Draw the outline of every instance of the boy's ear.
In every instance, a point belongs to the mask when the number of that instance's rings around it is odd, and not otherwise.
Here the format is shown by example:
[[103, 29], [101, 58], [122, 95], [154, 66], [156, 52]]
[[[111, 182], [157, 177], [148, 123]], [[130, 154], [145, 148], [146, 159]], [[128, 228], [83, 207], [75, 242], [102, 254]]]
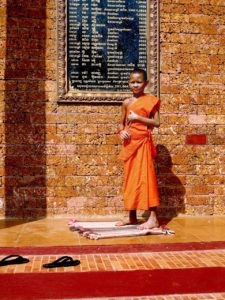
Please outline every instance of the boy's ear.
[[149, 80], [148, 79], [145, 83], [145, 87], [146, 86], [149, 84]]

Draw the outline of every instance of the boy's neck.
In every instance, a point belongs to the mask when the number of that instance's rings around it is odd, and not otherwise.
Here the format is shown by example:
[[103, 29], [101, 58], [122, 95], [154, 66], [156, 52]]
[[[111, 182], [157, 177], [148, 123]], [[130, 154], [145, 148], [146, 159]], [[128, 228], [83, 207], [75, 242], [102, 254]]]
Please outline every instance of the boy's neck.
[[137, 99], [138, 98], [142, 97], [145, 93], [143, 92], [138, 94], [133, 94], [133, 97]]

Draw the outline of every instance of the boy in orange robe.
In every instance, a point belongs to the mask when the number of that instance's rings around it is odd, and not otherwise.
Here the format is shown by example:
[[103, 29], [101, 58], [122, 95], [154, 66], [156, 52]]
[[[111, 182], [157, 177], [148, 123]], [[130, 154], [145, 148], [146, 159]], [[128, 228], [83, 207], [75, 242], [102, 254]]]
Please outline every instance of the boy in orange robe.
[[124, 162], [124, 188], [123, 197], [125, 210], [129, 211], [129, 220], [118, 222], [116, 226], [121, 226], [131, 224], [138, 224], [136, 213], [136, 210], [149, 210], [149, 217], [146, 222], [138, 226], [139, 229], [150, 229], [159, 226], [156, 209], [159, 204], [159, 199], [157, 183], [153, 161], [153, 160], [156, 155], [156, 151], [152, 139], [151, 131], [155, 127], [159, 127], [160, 123], [159, 110], [160, 104], [160, 100], [154, 96], [143, 93], [148, 83], [146, 71], [140, 69], [136, 69], [130, 73], [129, 86], [134, 96], [123, 101], [122, 108], [122, 113], [121, 122], [119, 125], [118, 132], [123, 143], [121, 152], [119, 156]]

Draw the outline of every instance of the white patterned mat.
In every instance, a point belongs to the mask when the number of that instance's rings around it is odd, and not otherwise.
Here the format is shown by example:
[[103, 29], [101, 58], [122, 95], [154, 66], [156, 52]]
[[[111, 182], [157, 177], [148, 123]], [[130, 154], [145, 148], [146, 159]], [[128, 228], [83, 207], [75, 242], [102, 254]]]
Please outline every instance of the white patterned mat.
[[126, 237], [138, 236], [149, 235], [170, 235], [176, 233], [172, 230], [171, 230], [165, 226], [161, 226], [156, 228], [150, 229], [145, 229], [143, 230], [137, 229], [137, 225], [116, 226], [116, 222], [80, 222], [75, 220], [71, 220], [68, 225], [71, 231], [77, 231], [83, 236], [90, 239], [96, 240], [105, 238]]

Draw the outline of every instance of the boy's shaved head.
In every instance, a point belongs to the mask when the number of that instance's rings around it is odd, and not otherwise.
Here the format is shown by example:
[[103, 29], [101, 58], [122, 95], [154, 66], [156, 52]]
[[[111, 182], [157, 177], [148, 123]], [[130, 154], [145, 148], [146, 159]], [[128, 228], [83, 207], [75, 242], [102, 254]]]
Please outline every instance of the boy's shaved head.
[[145, 70], [138, 68], [136, 68], [132, 71], [131, 71], [130, 75], [136, 73], [142, 74], [145, 81], [147, 81], [147, 72]]

